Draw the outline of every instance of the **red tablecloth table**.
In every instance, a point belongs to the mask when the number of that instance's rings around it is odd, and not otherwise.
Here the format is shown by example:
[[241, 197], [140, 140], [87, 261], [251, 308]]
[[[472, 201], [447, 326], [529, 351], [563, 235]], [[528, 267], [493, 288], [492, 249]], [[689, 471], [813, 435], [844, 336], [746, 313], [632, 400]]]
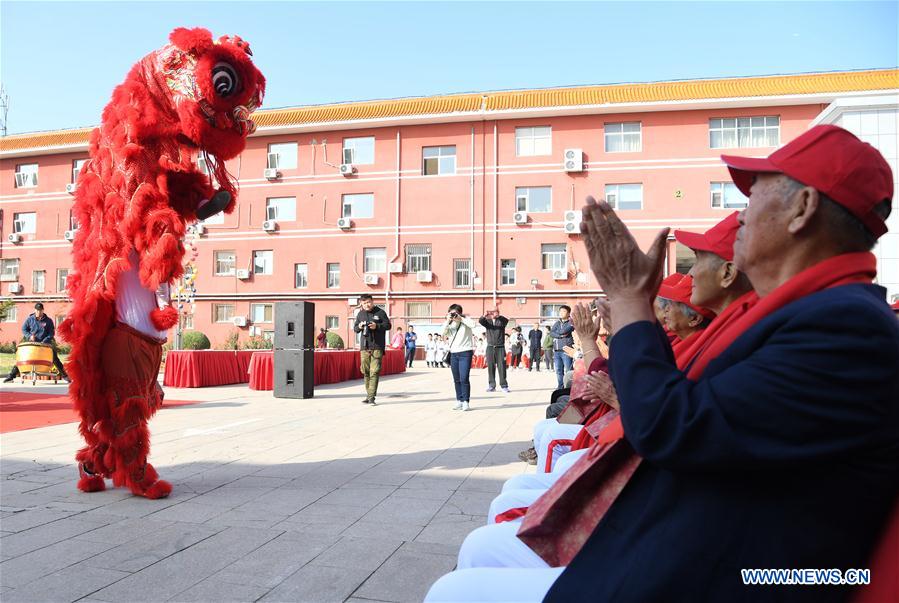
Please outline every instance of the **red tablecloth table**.
[[486, 368], [486, 357], [483, 355], [476, 355], [473, 357], [472, 368]]
[[[334, 350], [316, 350], [314, 354], [314, 384], [319, 385], [335, 383], [362, 378], [360, 367], [360, 352], [356, 350], [346, 350], [342, 351]], [[249, 383], [250, 389], [264, 391], [273, 389], [273, 373], [274, 351], [260, 351], [253, 354], [249, 364]], [[404, 350], [387, 350], [382, 361], [381, 375], [387, 375], [405, 372]]]
[[191, 388], [235, 384], [248, 382], [247, 372], [254, 350], [174, 350], [167, 353], [164, 376], [164, 385], [170, 387]]

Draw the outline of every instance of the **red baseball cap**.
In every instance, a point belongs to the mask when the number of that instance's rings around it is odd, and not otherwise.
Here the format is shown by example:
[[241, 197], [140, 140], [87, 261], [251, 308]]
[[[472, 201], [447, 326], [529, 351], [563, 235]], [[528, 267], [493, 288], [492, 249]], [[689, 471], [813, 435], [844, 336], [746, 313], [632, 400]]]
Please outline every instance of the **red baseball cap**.
[[893, 303], [890, 305], [891, 309], [896, 312], [899, 312], [899, 299], [898, 299]]
[[843, 128], [831, 125], [819, 125], [808, 130], [765, 158], [756, 158], [722, 155], [721, 159], [728, 167], [734, 184], [748, 197], [754, 176], [759, 173], [783, 173], [808, 186], [813, 187], [846, 209], [863, 223], [877, 238], [887, 232], [886, 221], [873, 211], [874, 206], [886, 200], [891, 200], [893, 195], [893, 179], [890, 167], [879, 151]]
[[685, 277], [686, 275], [676, 272], [671, 274], [664, 278], [660, 285], [660, 289], [656, 296], [664, 297], [666, 296], [662, 295], [663, 290], [667, 291]]
[[659, 289], [658, 296], [673, 301], [683, 303], [704, 317], [711, 319], [715, 318], [716, 314], [710, 309], [695, 305], [690, 302], [692, 294], [692, 286], [693, 280], [690, 275], [682, 275], [682, 277], [672, 284], [662, 284]]
[[740, 226], [738, 222], [738, 212], [734, 212], [723, 220], [702, 234], [679, 230], [675, 230], [674, 235], [677, 241], [695, 251], [705, 251], [713, 253], [727, 261], [733, 261], [734, 253], [733, 248], [737, 233]]

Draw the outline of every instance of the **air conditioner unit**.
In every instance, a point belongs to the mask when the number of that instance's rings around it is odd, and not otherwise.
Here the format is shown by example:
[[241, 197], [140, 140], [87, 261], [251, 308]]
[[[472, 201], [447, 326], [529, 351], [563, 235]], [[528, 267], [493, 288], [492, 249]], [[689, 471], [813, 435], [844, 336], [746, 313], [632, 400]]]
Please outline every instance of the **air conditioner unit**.
[[233, 324], [238, 327], [246, 327], [248, 323], [247, 317], [243, 316], [236, 316], [232, 318]]
[[356, 172], [356, 168], [352, 164], [348, 163], [340, 164], [339, 170], [341, 175], [345, 176], [353, 176]]
[[12, 294], [20, 294], [22, 293], [24, 289], [22, 284], [18, 283], [11, 283], [9, 286], [9, 293]]
[[580, 233], [580, 222], [565, 222], [563, 225], [563, 229], [566, 234], [571, 234], [571, 235]]
[[528, 213], [525, 211], [518, 211], [513, 214], [513, 221], [515, 224], [522, 225], [527, 223], [528, 219]]
[[586, 284], [589, 282], [588, 279], [588, 274], [584, 272], [577, 272], [576, 277], [576, 281], [581, 284]]
[[240, 269], [236, 270], [236, 277], [241, 280], [248, 280], [250, 277], [250, 271], [247, 269]]
[[365, 274], [364, 277], [364, 281], [366, 285], [378, 285], [380, 278], [377, 274]]
[[268, 168], [264, 170], [264, 177], [268, 180], [278, 180], [281, 176], [280, 172], [274, 168]]
[[388, 264], [388, 273], [403, 273], [403, 262], [392, 262]]
[[579, 148], [574, 148], [572, 149], [565, 149], [563, 167], [565, 172], [582, 172], [584, 169], [583, 154], [583, 150]]
[[352, 228], [352, 222], [351, 218], [347, 217], [343, 217], [338, 219], [337, 223], [337, 227], [343, 230], [348, 230]]
[[21, 243], [22, 241], [22, 236], [20, 233], [14, 232], [8, 236], [8, 240], [9, 242], [14, 244]]
[[64, 239], [69, 242], [73, 242], [75, 238], [77, 230], [73, 229], [71, 230], [66, 230], [64, 234]]
[[433, 278], [433, 273], [430, 271], [417, 271], [416, 278], [417, 282], [424, 283], [428, 283], [432, 282]]
[[274, 220], [267, 220], [262, 223], [262, 229], [266, 232], [271, 233], [277, 231], [277, 222]]
[[77, 184], [75, 183], [68, 183], [70, 184], [66, 184], [65, 189], [68, 194], [75, 194], [75, 193], [77, 189]]
[[552, 276], [554, 280], [563, 281], [568, 280], [569, 276], [567, 269], [557, 269], [553, 271]]

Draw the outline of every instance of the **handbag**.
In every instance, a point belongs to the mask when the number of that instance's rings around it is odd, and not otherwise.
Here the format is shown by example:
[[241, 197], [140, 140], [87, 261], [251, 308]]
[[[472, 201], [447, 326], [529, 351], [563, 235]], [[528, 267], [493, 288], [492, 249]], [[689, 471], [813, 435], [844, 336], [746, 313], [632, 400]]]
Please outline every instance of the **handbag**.
[[516, 536], [552, 567], [563, 567], [569, 565], [598, 525], [639, 466], [642, 459], [636, 454], [624, 438], [611, 443], [595, 445], [564, 473], [549, 490], [529, 506]]
[[456, 337], [461, 329], [461, 324], [457, 329], [447, 349], [442, 356], [438, 361], [443, 364], [445, 363], [449, 363], [451, 355], [451, 349]]

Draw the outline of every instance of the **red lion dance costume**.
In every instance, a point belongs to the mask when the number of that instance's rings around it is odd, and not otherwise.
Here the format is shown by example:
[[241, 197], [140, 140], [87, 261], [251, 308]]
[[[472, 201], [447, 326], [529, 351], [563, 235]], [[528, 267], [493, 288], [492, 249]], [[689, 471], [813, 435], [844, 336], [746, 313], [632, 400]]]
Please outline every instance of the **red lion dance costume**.
[[[73, 247], [74, 271], [67, 284], [74, 306], [59, 329], [62, 337], [73, 345], [68, 368], [72, 381], [70, 394], [80, 419], [79, 429], [87, 445], [76, 453], [80, 474], [79, 489], [86, 492], [105, 490], [104, 477], [142, 497], [166, 497], [172, 489], [146, 460], [149, 453], [148, 421], [161, 405], [163, 395], [157, 379], [166, 332], [178, 322], [178, 311], [169, 304], [169, 287], [182, 275], [186, 224], [221, 211], [232, 212], [236, 202], [236, 187], [223, 162], [238, 155], [245, 147], [246, 137], [256, 129], [249, 116], [262, 102], [265, 80], [251, 61], [249, 45], [237, 37], [223, 37], [215, 42], [207, 29], [178, 29], [172, 32], [169, 44], [145, 57], [133, 67], [104, 110], [100, 127], [91, 133], [89, 161], [80, 174], [73, 212], [80, 226]], [[218, 190], [209, 176], [199, 172], [193, 158], [203, 153]]]

